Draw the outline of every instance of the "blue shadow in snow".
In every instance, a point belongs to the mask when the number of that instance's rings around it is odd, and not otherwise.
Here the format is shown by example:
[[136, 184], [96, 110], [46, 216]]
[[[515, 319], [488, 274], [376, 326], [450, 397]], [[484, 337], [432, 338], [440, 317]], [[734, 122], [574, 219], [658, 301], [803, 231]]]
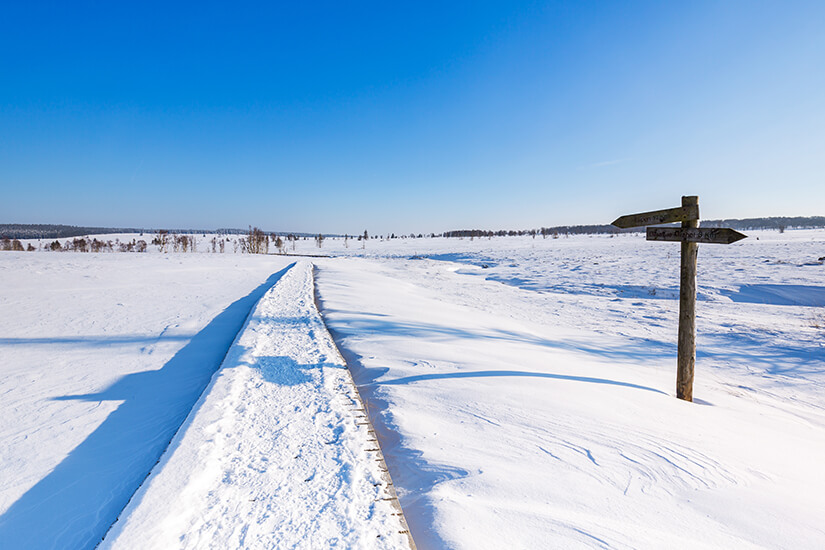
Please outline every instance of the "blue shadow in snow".
[[340, 344], [340, 334], [328, 327], [331, 334], [348, 365], [374, 429], [395, 486], [403, 489], [404, 495], [399, 498], [414, 540], [422, 548], [450, 548], [449, 544], [432, 527], [436, 521], [435, 508], [430, 496], [433, 487], [443, 482], [468, 477], [469, 471], [448, 465], [433, 463], [425, 459], [422, 452], [408, 446], [400, 436], [400, 432], [388, 403], [381, 395], [381, 384], [373, 383], [376, 378], [387, 372], [386, 368], [365, 368], [361, 357]]
[[382, 381], [377, 385], [403, 385], [421, 381], [448, 379], [480, 378], [489, 377], [525, 377], [572, 381], [611, 385], [644, 390], [667, 395], [666, 393], [654, 388], [630, 383], [599, 378], [535, 372], [502, 370], [491, 370], [489, 371], [481, 371], [446, 373], [418, 375], [394, 379], [386, 381]]
[[[361, 357], [342, 344], [343, 335], [327, 323], [327, 328], [348, 366], [380, 443], [381, 448], [395, 486], [403, 489], [405, 494], [399, 498], [414, 540], [423, 548], [448, 548], [449, 544], [432, 528], [436, 520], [434, 505], [429, 495], [433, 487], [439, 483], [468, 476], [468, 471], [442, 464], [432, 464], [425, 459], [422, 452], [410, 447], [402, 440], [391, 410], [386, 400], [382, 396], [380, 386], [374, 381], [390, 369], [384, 368], [366, 368]], [[321, 295], [316, 295], [319, 311], [323, 317], [329, 311]], [[380, 325], [388, 315], [376, 313], [363, 313]], [[359, 333], [359, 328], [353, 328], [352, 333]]]
[[723, 290], [719, 292], [735, 302], [788, 306], [796, 306], [819, 307], [825, 306], [825, 287], [806, 285], [768, 284], [752, 284], [748, 285], [741, 285], [737, 291]]
[[[353, 333], [391, 335], [414, 338], [447, 340], [451, 339], [500, 341], [504, 342], [525, 343], [555, 349], [583, 352], [619, 362], [638, 363], [639, 356], [650, 359], [668, 359], [676, 356], [676, 344], [649, 339], [628, 339], [626, 344], [618, 346], [614, 340], [602, 346], [595, 339], [580, 341], [570, 339], [560, 340], [553, 340], [526, 333], [496, 329], [492, 329], [475, 331], [451, 326], [429, 323], [394, 321], [377, 318], [367, 318], [359, 314], [359, 318], [346, 321]], [[327, 312], [336, 312], [330, 308]]]
[[2, 548], [59, 549], [92, 548], [99, 543], [162, 454], [217, 370], [255, 303], [295, 264], [291, 265], [273, 275], [246, 296], [231, 304], [198, 333], [160, 369], [127, 375], [99, 393], [58, 397], [57, 400], [106, 401], [112, 400], [123, 401], [114, 412], [47, 475], [24, 494], [0, 517], [0, 539]]
[[434, 260], [440, 261], [457, 263], [484, 268], [493, 268], [499, 266], [499, 261], [481, 256], [471, 254], [453, 253], [442, 253], [438, 254], [429, 254], [422, 257]]
[[256, 368], [260, 371], [263, 378], [266, 382], [282, 386], [295, 386], [312, 381], [312, 371], [318, 371], [324, 368], [329, 368], [344, 369], [345, 367], [328, 363], [308, 364], [299, 364], [293, 358], [285, 356], [259, 356], [257, 360], [251, 367]]
[[[403, 490], [401, 503], [414, 538], [421, 547], [447, 548], [451, 545], [432, 528], [436, 521], [435, 504], [432, 499], [433, 488], [443, 482], [467, 477], [469, 472], [460, 468], [428, 461], [421, 452], [409, 446], [400, 436], [400, 430], [382, 390], [386, 386], [409, 384], [426, 380], [505, 376], [519, 376], [609, 385], [666, 394], [654, 388], [607, 379], [529, 372], [501, 370], [419, 375], [384, 381], [378, 379], [388, 372], [388, 368], [372, 368], [365, 366], [361, 356], [349, 350], [343, 341], [348, 334], [364, 335], [373, 332], [383, 336], [392, 335], [428, 339], [483, 339], [527, 343], [561, 349], [573, 349], [634, 363], [638, 362], [638, 355], [661, 357], [675, 357], [675, 346], [653, 341], [647, 341], [624, 348], [612, 347], [574, 342], [553, 341], [526, 334], [501, 330], [473, 331], [443, 325], [392, 321], [384, 314], [359, 313], [359, 319], [345, 321], [347, 329], [346, 334], [339, 332], [334, 325], [327, 327], [350, 368], [378, 437], [395, 486]], [[318, 299], [322, 315], [337, 311], [325, 307], [323, 299]]]
[[[566, 284], [555, 284], [539, 279], [529, 279], [521, 277], [508, 277], [500, 275], [489, 275], [484, 279], [525, 290], [539, 292], [550, 292], [562, 294], [605, 297], [609, 296], [622, 299], [645, 300], [661, 300], [676, 301], [679, 297], [679, 288], [664, 288], [652, 286], [634, 285], [624, 285], [592, 284], [579, 287]], [[700, 287], [697, 292], [697, 301], [712, 301], [712, 295]]]
[[[475, 331], [437, 324], [392, 321], [378, 318], [368, 318], [361, 317], [347, 322], [352, 331], [360, 333], [389, 335], [446, 341], [453, 339], [463, 339], [524, 343], [548, 348], [586, 353], [617, 363], [638, 364], [640, 358], [670, 365], [675, 363], [677, 352], [676, 344], [653, 339], [623, 338], [621, 344], [612, 338], [602, 345], [597, 339], [577, 340], [571, 339], [555, 340], [521, 332], [492, 329]], [[777, 342], [776, 336], [769, 331], [753, 332], [746, 333], [738, 332], [712, 333], [700, 332], [697, 359], [731, 361], [742, 364], [759, 365], [767, 374], [796, 375], [813, 374], [822, 370], [825, 360], [820, 343], [816, 341], [785, 343]], [[374, 382], [384, 372], [375, 372], [368, 375], [370, 379], [363, 378], [358, 382], [364, 384]], [[702, 341], [711, 343], [710, 351], [702, 345]]]
[[720, 358], [763, 369], [764, 374], [800, 377], [820, 374], [825, 371], [825, 356], [821, 343], [814, 339], [801, 339], [791, 342], [783, 341], [770, 330], [750, 330], [746, 332], [734, 332], [700, 335], [701, 339], [710, 342], [718, 351], [711, 353], [697, 349], [697, 358]]
[[195, 335], [189, 334], [177, 334], [166, 336], [132, 336], [128, 335], [106, 336], [62, 337], [16, 338], [0, 338], [0, 345], [67, 345], [88, 346], [92, 347], [126, 345], [141, 344], [154, 344], [163, 341], [189, 341]]

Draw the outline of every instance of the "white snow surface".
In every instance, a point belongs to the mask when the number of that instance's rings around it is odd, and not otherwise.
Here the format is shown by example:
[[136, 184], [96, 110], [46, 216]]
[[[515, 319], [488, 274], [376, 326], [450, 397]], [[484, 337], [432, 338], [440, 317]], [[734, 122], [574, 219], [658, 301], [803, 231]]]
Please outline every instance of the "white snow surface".
[[648, 243], [635, 236], [465, 241], [452, 252], [436, 250], [431, 259], [405, 257], [319, 261], [318, 285], [328, 325], [355, 369], [355, 379], [375, 416], [376, 429], [383, 436], [385, 455], [418, 548], [825, 548], [825, 326], [823, 316], [825, 239], [822, 232], [796, 232], [783, 239], [769, 233], [729, 247], [702, 246], [699, 255], [698, 349], [694, 404], [674, 398], [679, 244]]
[[8, 549], [89, 548], [97, 544], [158, 459], [210, 380], [257, 299], [278, 279], [278, 273], [293, 260], [272, 257], [172, 254], [93, 254], [38, 252], [27, 253], [7, 252], [0, 254], [0, 462], [0, 547]]
[[376, 458], [376, 443], [364, 421], [347, 368], [325, 328], [315, 306], [311, 264], [303, 262], [291, 268], [259, 302], [208, 389], [171, 444], [162, 461], [140, 489], [99, 548], [409, 548], [402, 523], [391, 503], [386, 478]]
[[[675, 399], [679, 243], [648, 243], [640, 235], [473, 239], [326, 240], [321, 249], [299, 240], [296, 253], [338, 256], [314, 259], [321, 311], [365, 401], [418, 548], [825, 548], [825, 265], [825, 230], [791, 230], [784, 232], [747, 232], [750, 238], [728, 246], [699, 246], [695, 403]], [[346, 413], [346, 395], [334, 391], [346, 373], [307, 299], [289, 315], [279, 293], [303, 293], [307, 263], [283, 271], [295, 258], [206, 253], [162, 254], [0, 252], [0, 538], [3, 548], [90, 548], [101, 538], [131, 496], [132, 501], [106, 539], [105, 545], [157, 547], [266, 547], [364, 547], [405, 541], [376, 536], [397, 529], [378, 503], [353, 517], [341, 502], [364, 506], [376, 472], [363, 459], [362, 435]], [[208, 389], [201, 395], [257, 298], [281, 279], [256, 309]], [[287, 532], [275, 522], [300, 526], [300, 512], [319, 519], [319, 527]], [[183, 421], [184, 425], [139, 492], [132, 495]], [[301, 497], [329, 499], [328, 517]], [[341, 427], [334, 446], [317, 442]], [[276, 379], [294, 372], [296, 382]], [[300, 450], [287, 441], [308, 441]]]

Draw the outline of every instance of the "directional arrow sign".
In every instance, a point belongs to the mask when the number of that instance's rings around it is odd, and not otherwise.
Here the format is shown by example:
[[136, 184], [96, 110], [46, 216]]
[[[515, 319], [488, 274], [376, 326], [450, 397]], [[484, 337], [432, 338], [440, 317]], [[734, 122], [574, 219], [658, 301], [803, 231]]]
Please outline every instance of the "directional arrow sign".
[[646, 239], [650, 241], [670, 241], [679, 242], [683, 241], [690, 242], [718, 244], [730, 244], [739, 240], [746, 238], [746, 235], [729, 228], [690, 228], [668, 227], [647, 227]]
[[647, 227], [646, 238], [650, 241], [672, 241], [681, 243], [679, 307], [679, 322], [677, 346], [677, 374], [676, 397], [688, 401], [693, 401], [693, 386], [696, 354], [695, 339], [696, 328], [695, 315], [698, 243], [707, 243], [730, 244], [747, 236], [729, 228], [699, 228], [699, 219], [698, 196], [683, 196], [681, 207], [618, 217], [612, 224], [620, 228], [625, 228], [681, 222], [681, 227]]
[[699, 212], [698, 205], [689, 205], [675, 208], [621, 216], [611, 224], [622, 229], [641, 226], [663, 224], [677, 222], [684, 222], [699, 219]]

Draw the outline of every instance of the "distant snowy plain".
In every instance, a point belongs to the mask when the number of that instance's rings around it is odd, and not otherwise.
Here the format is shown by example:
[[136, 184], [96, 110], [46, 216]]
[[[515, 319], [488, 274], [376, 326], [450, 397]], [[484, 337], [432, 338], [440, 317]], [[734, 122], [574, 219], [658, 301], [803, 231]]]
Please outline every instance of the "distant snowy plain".
[[[310, 241], [298, 241], [295, 253], [335, 255], [312, 260], [322, 313], [365, 400], [418, 548], [825, 548], [825, 265], [825, 231], [749, 232], [750, 238], [730, 246], [700, 245], [695, 403], [674, 398], [679, 247], [672, 243], [648, 243], [640, 235], [539, 238], [348, 240], [327, 239], [320, 250]], [[90, 548], [101, 539], [155, 463], [208, 384], [257, 299], [278, 282], [295, 257], [159, 252], [145, 253], [0, 252], [0, 442], [0, 540], [10, 548]]]

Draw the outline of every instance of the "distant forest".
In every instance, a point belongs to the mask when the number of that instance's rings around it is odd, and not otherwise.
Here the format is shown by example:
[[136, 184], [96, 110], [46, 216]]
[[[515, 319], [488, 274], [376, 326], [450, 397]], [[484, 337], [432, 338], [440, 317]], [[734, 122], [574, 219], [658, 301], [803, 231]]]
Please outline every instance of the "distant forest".
[[[131, 228], [89, 227], [54, 224], [0, 224], [0, 238], [17, 239], [52, 239], [107, 234], [135, 233], [144, 234], [156, 234], [160, 229], [150, 228]], [[247, 234], [249, 230], [223, 228], [218, 230], [192, 229], [164, 229], [167, 233], [176, 234], [204, 234], [243, 235]], [[312, 234], [294, 233], [298, 236], [315, 236]]]
[[[91, 227], [51, 224], [0, 224], [0, 239], [48, 239], [67, 238], [93, 235], [126, 233], [153, 234], [159, 231], [154, 228], [129, 228]], [[609, 234], [643, 232], [644, 228], [619, 229], [611, 225], [565, 225], [523, 230], [460, 230], [448, 231], [441, 234], [430, 234], [431, 237], [481, 237], [530, 235], [543, 237], [569, 234]], [[780, 231], [787, 229], [825, 228], [825, 215], [812, 217], [773, 217], [738, 219], [702, 220], [701, 227], [728, 227], [738, 230], [772, 229]], [[205, 230], [201, 229], [167, 229], [166, 232], [173, 234], [203, 234], [246, 235], [250, 230], [232, 229]], [[315, 237], [315, 234], [299, 233], [290, 233], [299, 237]], [[287, 235], [281, 232], [274, 232], [278, 234]]]
[[[555, 236], [568, 234], [610, 234], [644, 232], [644, 227], [621, 229], [611, 225], [567, 225], [525, 230], [459, 230], [443, 232], [442, 237], [478, 237], [536, 235], [545, 236]], [[702, 220], [700, 225], [704, 227], [727, 227], [738, 230], [774, 229], [780, 231], [787, 229], [825, 228], [825, 216], [816, 216], [812, 217], [773, 217], [738, 219], [708, 220]]]

